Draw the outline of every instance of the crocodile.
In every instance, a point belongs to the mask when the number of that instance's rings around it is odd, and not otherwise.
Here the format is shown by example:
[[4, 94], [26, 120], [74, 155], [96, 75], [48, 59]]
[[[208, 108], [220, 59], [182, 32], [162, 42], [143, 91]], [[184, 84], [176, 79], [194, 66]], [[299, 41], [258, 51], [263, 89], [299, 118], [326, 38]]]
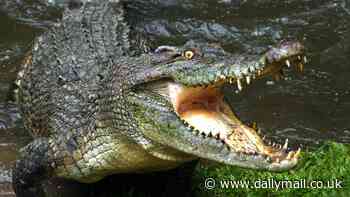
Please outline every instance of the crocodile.
[[258, 169], [275, 171], [288, 170], [297, 164], [300, 151], [288, 148], [288, 140], [284, 145], [276, 144], [272, 145], [258, 135], [257, 130], [242, 123], [235, 115], [232, 108], [225, 100], [221, 87], [227, 84], [237, 86], [237, 91], [241, 91], [244, 87], [265, 76], [280, 78], [283, 69], [292, 66], [302, 70], [306, 61], [304, 46], [298, 41], [284, 40], [267, 49], [264, 54], [242, 53], [230, 53], [217, 44], [191, 40], [181, 46], [161, 45], [151, 50], [142, 35], [133, 32], [125, 21], [123, 3], [116, 0], [95, 0], [91, 1], [74, 1], [66, 5], [61, 20], [46, 32], [35, 39], [32, 48], [27, 54], [17, 78], [18, 92], [18, 100], [25, 127], [35, 139], [22, 149], [13, 171], [13, 187], [18, 196], [39, 196], [36, 186], [46, 179], [52, 177], [60, 177], [84, 183], [92, 183], [100, 180], [109, 175], [123, 173], [144, 173], [169, 170], [200, 158], [206, 159], [229, 165]]

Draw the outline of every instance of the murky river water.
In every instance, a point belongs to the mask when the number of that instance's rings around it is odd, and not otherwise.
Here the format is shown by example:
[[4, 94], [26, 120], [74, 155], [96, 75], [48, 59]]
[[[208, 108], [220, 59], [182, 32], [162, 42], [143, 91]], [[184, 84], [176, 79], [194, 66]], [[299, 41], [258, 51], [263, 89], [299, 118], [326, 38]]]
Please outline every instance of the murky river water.
[[[228, 87], [226, 89], [228, 99], [241, 119], [249, 123], [255, 121], [269, 137], [279, 142], [288, 137], [291, 143], [309, 146], [316, 146], [323, 140], [333, 140], [346, 143], [350, 142], [350, 23], [350, 0], [329, 1], [321, 0], [279, 2], [271, 1], [250, 1], [228, 0], [217, 3], [208, 0], [204, 1], [177, 0], [157, 1], [148, 1], [136, 0], [129, 7], [128, 20], [132, 27], [147, 34], [152, 41], [157, 44], [177, 44], [189, 39], [202, 39], [212, 42], [217, 42], [234, 52], [250, 51], [261, 52], [268, 46], [284, 38], [297, 38], [305, 44], [308, 51], [309, 62], [306, 67], [303, 75], [290, 71], [286, 71], [286, 80], [275, 83], [270, 79], [255, 82], [238, 94], [234, 93], [236, 88]], [[34, 37], [39, 34], [57, 18], [59, 10], [53, 8], [47, 9], [31, 1], [22, 8], [23, 14], [19, 14], [4, 4], [0, 5], [1, 12], [0, 17], [0, 182], [9, 182], [11, 174], [8, 167], [15, 161], [17, 150], [31, 139], [23, 129], [17, 107], [13, 102], [12, 88], [15, 77], [24, 54]]]

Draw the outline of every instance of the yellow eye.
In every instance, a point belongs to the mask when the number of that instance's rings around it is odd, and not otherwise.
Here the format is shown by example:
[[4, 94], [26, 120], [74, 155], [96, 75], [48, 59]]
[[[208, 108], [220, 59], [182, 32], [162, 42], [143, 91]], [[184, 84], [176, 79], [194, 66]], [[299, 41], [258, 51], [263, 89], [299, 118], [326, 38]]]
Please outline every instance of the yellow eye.
[[194, 52], [190, 50], [188, 50], [184, 52], [184, 57], [188, 60], [192, 59], [194, 56]]

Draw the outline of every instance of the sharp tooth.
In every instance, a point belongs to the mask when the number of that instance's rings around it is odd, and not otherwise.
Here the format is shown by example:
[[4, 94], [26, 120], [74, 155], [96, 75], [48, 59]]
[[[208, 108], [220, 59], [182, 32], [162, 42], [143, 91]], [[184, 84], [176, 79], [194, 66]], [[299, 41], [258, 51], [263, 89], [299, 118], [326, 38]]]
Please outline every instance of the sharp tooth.
[[288, 146], [288, 137], [285, 141], [284, 146], [283, 144], [283, 149], [286, 150], [287, 150]]
[[294, 152], [292, 151], [290, 151], [287, 156], [286, 159], [290, 160], [292, 157]]
[[253, 129], [259, 133], [261, 131], [258, 131], [258, 127], [256, 122], [252, 122], [251, 127]]
[[286, 60], [286, 64], [288, 67], [288, 69], [291, 65], [290, 66], [290, 61], [288, 60]]
[[237, 79], [237, 86], [240, 92], [243, 88], [242, 87], [242, 85], [240, 79]]
[[258, 76], [262, 75], [261, 74], [261, 70], [258, 70], [257, 73]]
[[303, 72], [304, 68], [304, 65], [301, 63], [299, 63], [298, 66], [298, 70], [299, 72]]
[[305, 55], [303, 59], [305, 64], [308, 62], [306, 61], [308, 61], [306, 56]]
[[24, 76], [24, 71], [23, 70], [19, 72], [18, 73], [18, 77], [21, 78]]
[[298, 158], [298, 156], [299, 156], [301, 152], [301, 148], [298, 148], [297, 152], [294, 154], [294, 158]]
[[246, 81], [248, 85], [249, 85], [251, 81], [251, 77], [250, 76], [246, 76]]
[[18, 87], [19, 86], [21, 85], [21, 80], [16, 80], [15, 83]]
[[257, 128], [257, 133], [260, 134], [262, 133], [260, 128]]
[[231, 77], [229, 80], [230, 85], [231, 84], [233, 83], [233, 79]]
[[264, 142], [266, 138], [265, 134], [262, 139]]
[[276, 158], [276, 162], [279, 163], [280, 161], [280, 159], [278, 158]]
[[271, 158], [270, 157], [266, 157], [265, 161], [268, 162], [272, 161], [271, 160]]
[[299, 59], [297, 60], [301, 60], [301, 56], [296, 57]]
[[248, 69], [248, 73], [249, 71], [250, 73], [254, 71], [254, 68], [253, 67], [249, 67]]

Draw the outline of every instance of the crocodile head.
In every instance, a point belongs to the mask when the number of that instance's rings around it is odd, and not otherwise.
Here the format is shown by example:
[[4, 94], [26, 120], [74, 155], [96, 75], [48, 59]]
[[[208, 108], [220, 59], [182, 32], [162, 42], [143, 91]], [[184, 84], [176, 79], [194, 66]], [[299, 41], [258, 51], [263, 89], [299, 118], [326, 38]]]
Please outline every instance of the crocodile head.
[[235, 115], [232, 108], [225, 102], [224, 95], [220, 88], [225, 84], [236, 85], [239, 92], [245, 86], [262, 77], [270, 75], [278, 78], [283, 68], [294, 66], [301, 71], [306, 60], [303, 45], [294, 41], [285, 41], [269, 49], [263, 54], [258, 55], [246, 54], [231, 54], [223, 50], [220, 46], [193, 42], [192, 40], [181, 47], [165, 46], [158, 47], [150, 56], [152, 67], [136, 74], [136, 78], [129, 99], [134, 107], [132, 112], [142, 133], [149, 139], [159, 144], [166, 150], [174, 149], [182, 153], [223, 163], [243, 167], [276, 171], [292, 168], [297, 163], [300, 150], [292, 150], [287, 147], [287, 142], [283, 145], [272, 145], [261, 138], [255, 129], [243, 124]]

